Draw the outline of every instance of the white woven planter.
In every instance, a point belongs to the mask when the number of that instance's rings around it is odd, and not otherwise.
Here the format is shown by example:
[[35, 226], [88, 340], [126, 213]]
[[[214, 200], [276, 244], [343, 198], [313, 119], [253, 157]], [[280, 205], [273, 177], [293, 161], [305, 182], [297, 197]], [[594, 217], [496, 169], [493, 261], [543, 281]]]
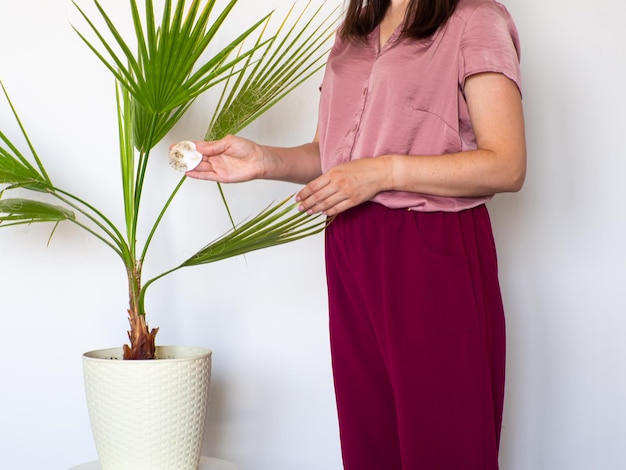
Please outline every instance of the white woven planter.
[[87, 404], [95, 442], [102, 470], [198, 470], [208, 403], [211, 365], [211, 351], [202, 348], [157, 346], [157, 359], [142, 361], [123, 361], [121, 348], [106, 349], [88, 352], [83, 355], [83, 366]]

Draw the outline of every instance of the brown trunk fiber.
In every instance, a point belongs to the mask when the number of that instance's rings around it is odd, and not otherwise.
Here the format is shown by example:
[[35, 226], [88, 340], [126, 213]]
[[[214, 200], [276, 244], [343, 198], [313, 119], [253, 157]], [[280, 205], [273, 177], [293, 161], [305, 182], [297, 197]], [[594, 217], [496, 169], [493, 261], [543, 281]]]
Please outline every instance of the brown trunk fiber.
[[128, 334], [130, 342], [130, 346], [126, 345], [123, 346], [124, 356], [124, 360], [137, 360], [154, 359], [156, 347], [155, 344], [155, 338], [158, 331], [158, 327], [150, 330], [145, 319], [145, 315], [138, 315], [133, 308], [128, 310], [130, 327]]

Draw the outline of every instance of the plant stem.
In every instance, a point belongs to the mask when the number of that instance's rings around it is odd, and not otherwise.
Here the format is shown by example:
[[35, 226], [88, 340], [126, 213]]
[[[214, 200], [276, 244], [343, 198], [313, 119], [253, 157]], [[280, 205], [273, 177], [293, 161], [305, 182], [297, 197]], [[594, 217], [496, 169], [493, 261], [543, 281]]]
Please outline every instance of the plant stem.
[[137, 236], [139, 214], [143, 188], [148, 163], [154, 134], [158, 119], [158, 115], [154, 115], [152, 121], [147, 139], [145, 145], [148, 150], [141, 149], [136, 178], [134, 204], [134, 214], [132, 222], [131, 238], [129, 241], [131, 254], [134, 260], [136, 258]]
[[184, 265], [180, 265], [167, 271], [153, 278], [146, 282], [141, 290], [138, 301], [139, 311], [144, 313], [145, 307], [145, 296], [147, 289], [151, 284], [160, 279], [182, 268]]

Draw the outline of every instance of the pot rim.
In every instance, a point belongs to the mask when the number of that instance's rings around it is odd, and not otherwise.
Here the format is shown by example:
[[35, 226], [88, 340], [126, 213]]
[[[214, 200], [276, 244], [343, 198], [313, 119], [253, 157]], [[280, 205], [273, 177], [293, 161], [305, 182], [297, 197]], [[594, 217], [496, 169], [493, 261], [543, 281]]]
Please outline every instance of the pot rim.
[[122, 347], [99, 349], [86, 352], [82, 354], [83, 361], [106, 361], [117, 362], [127, 364], [142, 364], [159, 362], [160, 360], [175, 361], [185, 361], [204, 358], [212, 356], [212, 350], [201, 347], [179, 346], [169, 346], [165, 345], [156, 347], [156, 354], [157, 356], [155, 360], [123, 360], [123, 351]]

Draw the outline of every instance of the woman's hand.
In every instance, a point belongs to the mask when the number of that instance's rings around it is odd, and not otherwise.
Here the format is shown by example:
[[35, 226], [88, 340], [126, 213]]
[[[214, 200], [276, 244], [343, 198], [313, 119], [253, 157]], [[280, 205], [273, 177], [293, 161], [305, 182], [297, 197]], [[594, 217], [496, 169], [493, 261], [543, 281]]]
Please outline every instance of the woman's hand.
[[228, 136], [220, 140], [209, 142], [199, 141], [195, 142], [197, 150], [203, 155], [202, 162], [193, 170], [186, 173], [189, 177], [227, 183], [241, 182], [263, 177], [265, 171], [266, 159], [262, 148], [258, 144], [240, 137]]
[[318, 177], [305, 186], [296, 196], [296, 200], [300, 202], [300, 210], [312, 214], [321, 212], [329, 216], [335, 215], [370, 199], [380, 192], [393, 187], [393, 178], [392, 159], [385, 157], [364, 158], [346, 162], [331, 169], [326, 173]]

